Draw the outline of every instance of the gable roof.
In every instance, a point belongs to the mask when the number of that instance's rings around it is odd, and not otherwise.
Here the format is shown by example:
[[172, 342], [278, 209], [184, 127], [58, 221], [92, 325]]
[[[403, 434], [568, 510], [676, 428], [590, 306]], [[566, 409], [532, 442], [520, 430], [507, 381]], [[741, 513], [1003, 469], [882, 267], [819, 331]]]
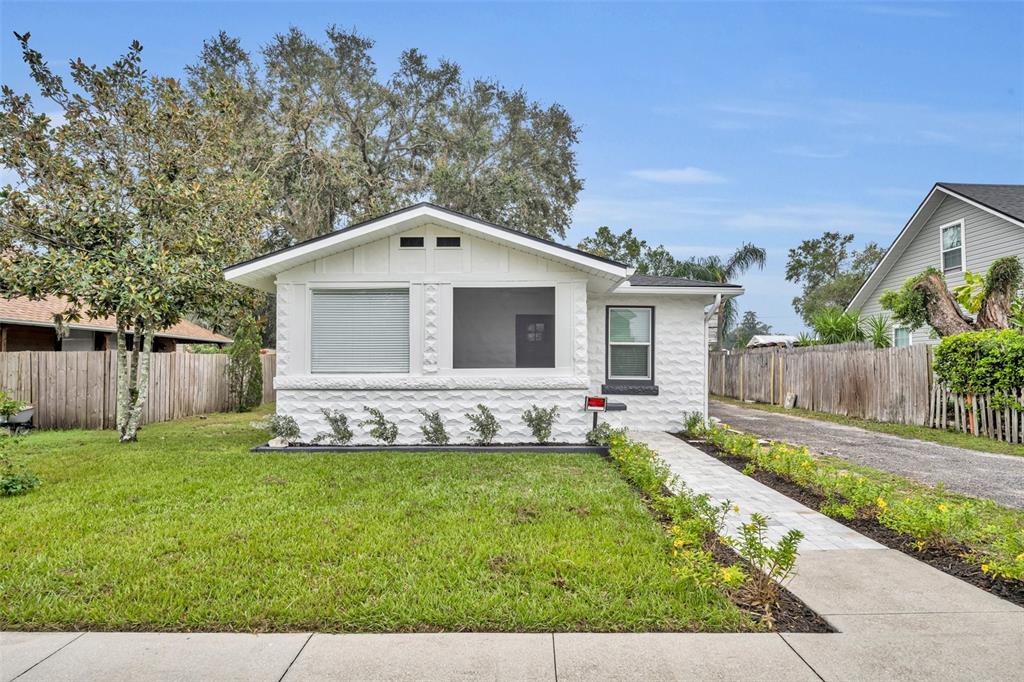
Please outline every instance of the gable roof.
[[909, 245], [920, 229], [930, 218], [947, 197], [953, 197], [1024, 228], [1024, 185], [950, 183], [940, 182], [935, 184], [894, 240], [884, 255], [849, 304], [847, 310], [860, 309], [864, 304]]
[[[0, 323], [55, 327], [54, 316], [63, 312], [67, 307], [67, 302], [63, 299], [52, 295], [40, 300], [33, 300], [23, 297], [16, 297], [9, 299], [0, 298]], [[230, 343], [231, 339], [207, 329], [188, 320], [183, 320], [157, 333], [157, 336], [198, 343]], [[117, 327], [115, 318], [109, 317], [89, 318], [87, 309], [81, 320], [67, 326], [73, 329], [85, 329], [106, 332], [116, 332]]]
[[615, 279], [626, 279], [633, 270], [624, 264], [546, 239], [525, 233], [426, 202], [421, 202], [249, 260], [225, 268], [224, 273], [227, 280], [262, 290], [273, 291], [273, 279], [276, 274], [305, 263], [343, 250], [347, 250], [389, 234], [430, 222], [441, 222], [559, 260], [568, 262], [588, 271]]
[[628, 282], [631, 287], [677, 287], [700, 288], [727, 289], [742, 289], [741, 285], [733, 284], [712, 282], [679, 277], [637, 274], [630, 276]]

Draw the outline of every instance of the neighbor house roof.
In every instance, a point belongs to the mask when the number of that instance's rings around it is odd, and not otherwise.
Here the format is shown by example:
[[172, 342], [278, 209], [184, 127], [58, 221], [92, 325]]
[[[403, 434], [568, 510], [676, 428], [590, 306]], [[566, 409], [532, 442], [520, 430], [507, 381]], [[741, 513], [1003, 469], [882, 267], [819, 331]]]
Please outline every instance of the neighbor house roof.
[[715, 288], [742, 289], [741, 285], [696, 280], [679, 277], [635, 274], [630, 276], [628, 281], [631, 287], [694, 287]]
[[225, 269], [225, 277], [230, 281], [266, 291], [273, 292], [277, 274], [305, 263], [428, 223], [437, 221], [522, 250], [534, 252], [548, 258], [564, 262], [605, 280], [617, 293], [628, 287], [648, 287], [644, 293], [687, 293], [699, 288], [701, 293], [737, 295], [743, 291], [741, 287], [674, 278], [659, 278], [659, 283], [642, 277], [634, 281], [633, 269], [620, 262], [429, 203], [416, 204], [231, 266]]
[[[22, 297], [7, 299], [0, 298], [0, 323], [55, 327], [54, 316], [66, 310], [68, 305], [64, 299], [50, 296], [40, 300], [32, 300]], [[196, 343], [228, 343], [232, 340], [187, 320], [182, 320], [174, 325], [157, 333], [158, 336]], [[66, 326], [75, 329], [85, 329], [106, 332], [116, 332], [116, 320], [111, 317], [89, 318], [87, 309], [81, 319]]]
[[847, 310], [859, 309], [865, 304], [873, 292], [906, 249], [915, 236], [947, 197], [953, 197], [1024, 228], [1024, 185], [951, 183], [940, 182], [935, 184], [896, 237], [882, 258], [848, 305]]

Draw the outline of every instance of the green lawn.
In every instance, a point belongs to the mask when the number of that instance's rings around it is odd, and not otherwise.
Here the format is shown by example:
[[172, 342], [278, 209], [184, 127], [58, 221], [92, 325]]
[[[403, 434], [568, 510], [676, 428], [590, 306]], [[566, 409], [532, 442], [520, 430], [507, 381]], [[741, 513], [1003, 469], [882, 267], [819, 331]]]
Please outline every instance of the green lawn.
[[408, 453], [324, 454], [253, 454], [247, 449], [267, 437], [249, 426], [253, 415], [215, 415], [146, 427], [136, 445], [118, 445], [112, 432], [67, 431], [32, 434], [10, 447], [10, 454], [39, 473], [44, 485], [25, 495], [0, 500], [0, 629], [51, 629], [407, 631], [461, 630], [496, 631], [750, 630], [750, 623], [721, 592], [697, 592], [671, 574], [668, 536], [609, 462], [597, 455]]
[[776, 405], [743, 402], [730, 398], [719, 396], [711, 396], [713, 400], [736, 406], [776, 413], [786, 414], [856, 427], [897, 436], [990, 453], [1024, 456], [1024, 445], [1012, 444], [990, 438], [920, 426], [890, 423], [829, 414], [798, 408], [787, 408]]

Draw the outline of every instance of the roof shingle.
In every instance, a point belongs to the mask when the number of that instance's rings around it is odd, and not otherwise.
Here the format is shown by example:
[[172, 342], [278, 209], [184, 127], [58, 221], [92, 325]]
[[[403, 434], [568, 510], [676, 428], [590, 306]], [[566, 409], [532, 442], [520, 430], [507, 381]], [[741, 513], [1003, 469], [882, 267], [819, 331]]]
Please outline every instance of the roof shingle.
[[979, 203], [989, 208], [1020, 221], [1024, 221], [1024, 185], [977, 184], [940, 182], [936, 184]]

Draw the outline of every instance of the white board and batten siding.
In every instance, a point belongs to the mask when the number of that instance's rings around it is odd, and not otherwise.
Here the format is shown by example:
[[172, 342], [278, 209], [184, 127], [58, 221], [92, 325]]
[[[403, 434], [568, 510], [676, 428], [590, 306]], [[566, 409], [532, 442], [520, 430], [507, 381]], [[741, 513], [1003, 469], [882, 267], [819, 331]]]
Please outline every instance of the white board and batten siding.
[[[940, 227], [963, 220], [964, 268], [944, 273], [950, 289], [964, 283], [963, 270], [978, 273], [985, 273], [995, 259], [1009, 255], [1016, 255], [1024, 259], [1024, 228], [990, 212], [976, 207], [953, 196], [947, 196], [913, 237], [872, 292], [861, 309], [864, 315], [890, 314], [881, 307], [880, 298], [885, 291], [900, 288], [905, 281], [930, 267], [942, 269]], [[937, 343], [936, 339], [930, 338], [930, 328], [924, 327], [913, 331], [912, 344]]]

